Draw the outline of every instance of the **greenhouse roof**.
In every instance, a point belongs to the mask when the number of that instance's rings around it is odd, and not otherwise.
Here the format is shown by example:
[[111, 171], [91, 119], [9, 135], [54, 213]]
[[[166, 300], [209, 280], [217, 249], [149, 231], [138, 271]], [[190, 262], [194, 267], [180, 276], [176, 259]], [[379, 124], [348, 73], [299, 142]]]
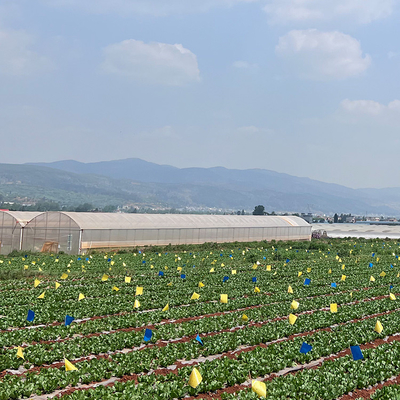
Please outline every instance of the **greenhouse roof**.
[[30, 220], [43, 213], [39, 212], [35, 212], [17, 211], [0, 211], [0, 213], [4, 213], [9, 215], [15, 219], [21, 226], [25, 226]]

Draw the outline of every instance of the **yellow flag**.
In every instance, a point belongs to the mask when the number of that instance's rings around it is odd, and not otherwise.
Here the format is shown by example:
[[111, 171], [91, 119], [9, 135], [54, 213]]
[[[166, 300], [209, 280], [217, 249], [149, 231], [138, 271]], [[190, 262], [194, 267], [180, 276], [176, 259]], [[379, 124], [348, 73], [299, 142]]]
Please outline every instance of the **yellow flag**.
[[39, 272], [42, 272], [42, 268], [40, 267], [38, 267]]
[[36, 279], [35, 278], [34, 285], [35, 289], [41, 282], [40, 280]]
[[258, 265], [257, 264], [253, 264], [252, 270], [253, 269], [257, 269]]
[[307, 268], [307, 272], [310, 273], [311, 272], [311, 268]]
[[192, 388], [196, 388], [201, 382], [202, 381], [202, 377], [200, 373], [197, 369], [198, 368], [194, 368], [191, 373], [189, 379], [189, 384]]
[[330, 275], [332, 272], [332, 270], [330, 268], [328, 272]]
[[172, 282], [171, 282], [166, 285], [168, 286], [172, 286]]
[[103, 275], [101, 280], [103, 281], [107, 281], [109, 277], [108, 275], [104, 274]]
[[293, 290], [291, 286], [289, 285], [288, 289], [288, 293], [289, 293], [293, 294]]
[[85, 298], [84, 294], [80, 293], [78, 297], [78, 301], [79, 301]]
[[272, 266], [271, 265], [267, 265], [266, 269], [267, 271], [271, 271]]
[[226, 265], [223, 263], [221, 263], [221, 267], [224, 267]]
[[64, 273], [63, 273], [60, 279], [64, 280], [68, 278], [68, 274]]
[[255, 380], [252, 380], [252, 391], [256, 393], [259, 397], [266, 397], [266, 384], [263, 382]]
[[76, 366], [71, 363], [71, 362], [66, 359], [64, 359], [65, 363], [65, 370], [68, 371], [73, 371], [78, 370]]
[[339, 256], [337, 254], [336, 256], [336, 260], [339, 260]]
[[379, 257], [375, 260], [378, 262], [379, 262]]
[[45, 297], [45, 292], [42, 293], [42, 294], [38, 296], [38, 299], [44, 299]]
[[200, 295], [195, 292], [194, 292], [191, 297], [191, 300], [195, 300], [199, 299]]
[[370, 278], [370, 282], [374, 282], [375, 280], [375, 279], [372, 275]]
[[289, 323], [292, 325], [294, 325], [295, 321], [296, 323], [297, 318], [298, 317], [293, 314], [290, 314], [289, 317]]
[[169, 310], [169, 304], [168, 304], [161, 310], [164, 312]]
[[298, 273], [298, 277], [299, 277], [303, 274], [302, 273], [300, 270]]
[[140, 303], [139, 300], [136, 299], [134, 303], [134, 308], [139, 308], [140, 307]]
[[17, 348], [17, 358], [21, 358], [24, 359], [23, 348], [19, 346]]
[[386, 275], [386, 274], [383, 270], [380, 274], [381, 277], [385, 277]]
[[257, 287], [255, 287], [254, 292], [256, 293], [260, 293], [260, 289]]
[[383, 331], [383, 327], [380, 321], [378, 320], [376, 323], [375, 328], [374, 330], [379, 334]]
[[56, 282], [55, 283], [55, 289], [57, 289], [62, 285], [60, 283]]
[[26, 270], [30, 267], [28, 265], [24, 265], [24, 270]]
[[226, 294], [221, 294], [220, 297], [220, 302], [223, 303], [228, 303], [228, 295]]
[[198, 287], [201, 288], [205, 286], [202, 282], [199, 282]]
[[211, 268], [209, 272], [211, 273], [215, 272], [215, 269], [213, 268]]
[[136, 290], [136, 295], [143, 295], [143, 287], [138, 287], [137, 285]]
[[341, 277], [341, 281], [345, 281], [346, 279], [346, 275], [342, 275]]
[[131, 283], [131, 277], [126, 276], [125, 279], [125, 283]]
[[342, 265], [342, 270], [346, 269], [345, 268], [345, 264]]
[[115, 286], [113, 286], [112, 290], [115, 291], [119, 291], [119, 288]]
[[299, 303], [297, 301], [293, 300], [291, 304], [291, 309], [296, 310], [298, 309], [299, 305]]
[[352, 292], [350, 292], [350, 296], [352, 297]]
[[243, 313], [242, 320], [242, 321], [247, 322], [248, 321], [248, 317], [244, 314]]
[[337, 304], [335, 303], [331, 303], [330, 305], [330, 309], [331, 313], [337, 313]]
[[232, 270], [231, 274], [232, 272], [232, 276], [233, 275], [237, 274], [237, 271], [236, 270]]
[[182, 271], [182, 267], [177, 267], [177, 271], [180, 272]]
[[396, 296], [392, 293], [390, 293], [390, 299], [392, 300], [396, 300]]
[[338, 260], [341, 264], [342, 261], [340, 257]]

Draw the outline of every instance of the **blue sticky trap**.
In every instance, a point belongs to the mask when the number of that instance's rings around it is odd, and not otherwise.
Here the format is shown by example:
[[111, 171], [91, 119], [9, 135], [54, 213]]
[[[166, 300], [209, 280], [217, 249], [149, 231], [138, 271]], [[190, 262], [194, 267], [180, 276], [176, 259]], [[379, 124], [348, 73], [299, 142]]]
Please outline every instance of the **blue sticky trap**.
[[222, 257], [223, 255], [221, 252], [220, 256]]
[[87, 256], [86, 261], [89, 261], [89, 257], [88, 258]]
[[192, 255], [192, 253], [189, 253], [189, 255]]
[[192, 268], [195, 268], [197, 266], [193, 265]]
[[66, 314], [65, 321], [65, 326], [69, 326], [73, 321], [75, 318], [71, 316], [67, 315]]
[[286, 263], [289, 263], [290, 261], [291, 260], [287, 258], [286, 261]]
[[311, 279], [310, 278], [306, 278], [304, 282], [304, 285], [310, 285], [311, 281]]
[[32, 322], [33, 322], [35, 315], [35, 314], [32, 310], [28, 310], [27, 321]]
[[186, 276], [185, 274], [181, 274], [180, 276], [183, 280], [184, 278], [185, 280]]
[[147, 262], [144, 260], [143, 259], [142, 264], [145, 264]]
[[359, 346], [350, 346], [351, 351], [354, 362], [355, 361], [360, 359], [364, 359], [362, 352]]
[[300, 251], [296, 250], [296, 254], [297, 253]]
[[330, 251], [327, 253], [330, 254]]
[[77, 260], [80, 261], [81, 261], [81, 257], [78, 257]]
[[27, 255], [23, 256], [26, 258], [29, 256]]
[[146, 329], [145, 332], [144, 337], [144, 341], [147, 342], [151, 340], [153, 333], [151, 329]]
[[142, 252], [141, 253], [140, 249], [138, 253], [141, 254]]
[[223, 282], [224, 282], [228, 281], [229, 277], [228, 276], [224, 276], [226, 277], [223, 277]]
[[372, 253], [372, 257], [376, 256], [375, 255], [375, 253]]
[[303, 342], [300, 349], [300, 353], [306, 354], [307, 353], [312, 350], [312, 346], [308, 344], [305, 342]]
[[252, 280], [253, 283], [256, 283], [257, 282], [257, 278], [255, 277], [253, 277]]
[[198, 341], [202, 347], [204, 345], [199, 335], [200, 334], [197, 334], [196, 339], [196, 341]]
[[369, 263], [369, 266], [370, 268], [373, 267], [373, 263]]
[[264, 255], [263, 259], [265, 260], [266, 258]]
[[390, 264], [390, 268], [393, 268], [393, 266], [394, 265]]
[[231, 258], [234, 256], [231, 254], [228, 256]]
[[164, 272], [163, 271], [159, 271], [159, 275], [158, 273], [159, 276], [164, 276]]
[[336, 288], [337, 286], [337, 284], [335, 283], [331, 283], [331, 287]]
[[390, 290], [392, 290], [393, 289], [393, 285], [390, 285]]

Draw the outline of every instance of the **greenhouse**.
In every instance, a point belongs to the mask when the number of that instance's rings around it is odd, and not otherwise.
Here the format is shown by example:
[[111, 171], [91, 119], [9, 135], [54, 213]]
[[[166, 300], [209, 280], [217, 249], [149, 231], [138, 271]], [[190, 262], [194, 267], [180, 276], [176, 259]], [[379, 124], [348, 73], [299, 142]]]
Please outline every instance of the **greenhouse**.
[[33, 218], [39, 215], [39, 212], [26, 212], [4, 211], [0, 211], [0, 254], [6, 255], [15, 250], [21, 250], [22, 243], [23, 237], [23, 229], [26, 224]]
[[55, 212], [46, 212], [35, 217], [29, 222], [24, 230], [23, 249], [33, 251], [46, 251], [53, 252], [62, 251], [69, 254], [84, 253], [91, 249], [127, 248], [131, 247], [149, 245], [188, 244], [199, 244], [207, 242], [245, 242], [267, 240], [311, 240], [311, 226], [301, 218], [293, 216], [260, 216], [210, 215], [162, 214], [95, 213]]

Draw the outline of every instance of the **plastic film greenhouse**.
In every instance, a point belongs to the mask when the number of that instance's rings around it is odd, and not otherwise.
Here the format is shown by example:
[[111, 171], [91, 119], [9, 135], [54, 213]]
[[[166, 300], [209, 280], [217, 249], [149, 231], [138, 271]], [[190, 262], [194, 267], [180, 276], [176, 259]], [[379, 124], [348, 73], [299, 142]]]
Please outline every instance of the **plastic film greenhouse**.
[[0, 254], [8, 254], [14, 250], [21, 250], [23, 230], [24, 226], [33, 218], [39, 215], [39, 212], [26, 212], [4, 211], [0, 211]]
[[250, 216], [214, 215], [158, 214], [96, 213], [48, 212], [39, 215], [32, 219], [24, 228], [23, 249], [33, 251], [48, 251], [52, 252], [63, 251], [70, 254], [84, 253], [91, 249], [125, 248], [148, 245], [189, 244], [199, 244], [207, 242], [243, 242], [267, 240], [311, 240], [311, 225], [299, 217], [289, 216]]

